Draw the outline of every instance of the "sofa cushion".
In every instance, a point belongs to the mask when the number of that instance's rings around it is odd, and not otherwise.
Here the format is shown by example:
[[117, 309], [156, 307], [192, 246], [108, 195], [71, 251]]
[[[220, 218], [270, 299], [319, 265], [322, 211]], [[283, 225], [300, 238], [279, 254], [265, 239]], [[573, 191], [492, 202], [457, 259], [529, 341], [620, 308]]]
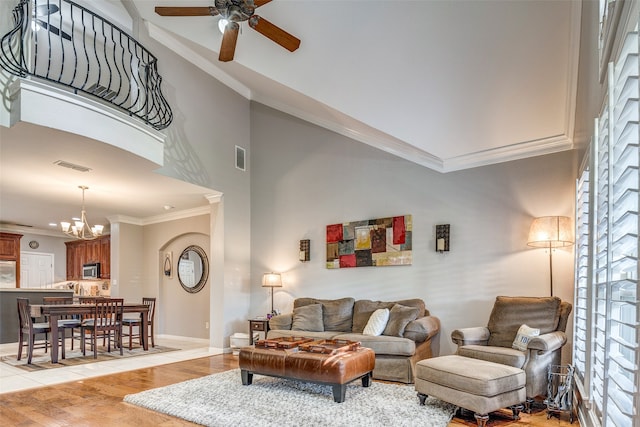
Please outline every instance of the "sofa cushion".
[[510, 366], [522, 369], [527, 358], [525, 352], [508, 347], [496, 347], [480, 345], [466, 345], [458, 348], [456, 354], [462, 356], [474, 359], [478, 359]]
[[395, 303], [391, 302], [387, 302], [366, 300], [355, 301], [353, 313], [353, 320], [352, 333], [363, 333], [365, 327], [369, 319], [374, 312], [379, 309], [391, 309]]
[[360, 342], [363, 347], [371, 348], [378, 355], [383, 355], [404, 356], [409, 357], [414, 355], [416, 350], [415, 342], [409, 339], [397, 337], [381, 335], [379, 336], [373, 336], [351, 333], [337, 335], [332, 339], [341, 339]]
[[419, 343], [423, 342], [437, 334], [440, 329], [440, 324], [439, 319], [433, 316], [424, 316], [410, 322], [406, 325], [403, 335], [404, 338], [407, 338]]
[[402, 337], [406, 326], [409, 322], [416, 319], [418, 315], [419, 308], [409, 307], [399, 304], [395, 304], [391, 309], [389, 315], [389, 319], [382, 335]]
[[377, 336], [381, 335], [385, 328], [387, 324], [389, 317], [389, 309], [385, 308], [376, 310], [371, 316], [364, 329], [363, 333], [364, 335]]
[[352, 322], [354, 305], [355, 299], [348, 297], [347, 298], [327, 300], [308, 298], [299, 298], [294, 301], [294, 308], [317, 303], [322, 304], [323, 312], [323, 319], [324, 331], [350, 332], [352, 328]]
[[273, 316], [269, 321], [269, 325], [270, 329], [291, 329], [293, 313], [284, 313], [286, 314], [277, 315]]
[[418, 313], [417, 318], [429, 315], [429, 313], [426, 309], [425, 303], [422, 299], [414, 298], [415, 299], [410, 299], [395, 301], [396, 304], [398, 304], [409, 307], [413, 307], [418, 309]]
[[526, 324], [530, 327], [540, 329], [540, 334], [548, 333], [556, 330], [559, 324], [561, 299], [557, 297], [513, 297], [497, 296], [487, 327], [490, 332], [488, 346], [511, 347], [518, 330], [522, 324]]
[[323, 312], [321, 304], [313, 304], [295, 308], [293, 312], [292, 330], [318, 332], [324, 331], [323, 322]]

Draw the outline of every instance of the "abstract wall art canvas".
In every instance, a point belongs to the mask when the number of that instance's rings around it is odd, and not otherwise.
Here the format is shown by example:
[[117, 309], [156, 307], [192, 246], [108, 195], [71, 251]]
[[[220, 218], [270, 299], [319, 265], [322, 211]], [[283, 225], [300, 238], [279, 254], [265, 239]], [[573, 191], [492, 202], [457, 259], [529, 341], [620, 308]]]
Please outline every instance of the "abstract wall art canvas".
[[328, 225], [326, 229], [327, 250], [326, 255], [326, 265], [328, 269], [335, 269], [357, 267], [412, 265], [412, 215], [398, 216]]

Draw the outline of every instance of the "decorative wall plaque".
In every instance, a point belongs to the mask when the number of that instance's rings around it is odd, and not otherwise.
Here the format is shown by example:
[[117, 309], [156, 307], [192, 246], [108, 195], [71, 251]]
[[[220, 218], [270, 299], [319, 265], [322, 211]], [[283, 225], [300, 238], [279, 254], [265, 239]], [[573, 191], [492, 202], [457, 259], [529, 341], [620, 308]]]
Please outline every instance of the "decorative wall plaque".
[[335, 269], [357, 267], [412, 265], [412, 215], [398, 216], [328, 225], [326, 231], [327, 248], [326, 265], [328, 269]]

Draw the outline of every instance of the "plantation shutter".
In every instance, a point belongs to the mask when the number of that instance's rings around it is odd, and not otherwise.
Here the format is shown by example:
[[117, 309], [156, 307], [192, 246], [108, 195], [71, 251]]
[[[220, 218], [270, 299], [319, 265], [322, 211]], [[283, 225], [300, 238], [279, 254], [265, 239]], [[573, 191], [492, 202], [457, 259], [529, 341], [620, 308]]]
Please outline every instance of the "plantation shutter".
[[607, 91], [603, 107], [596, 121], [588, 167], [583, 168], [576, 185], [576, 228], [574, 352], [573, 357], [578, 391], [594, 421], [604, 427], [640, 427], [640, 390], [640, 306], [638, 298], [638, 258], [640, 218], [638, 214], [640, 202], [640, 132], [639, 39], [637, 29], [625, 35], [617, 58], [608, 65]]
[[589, 217], [589, 198], [590, 192], [589, 185], [591, 181], [589, 177], [590, 167], [584, 166], [576, 185], [576, 217], [575, 281], [574, 306], [574, 341], [573, 358], [574, 370], [583, 398], [589, 398], [588, 385], [589, 376], [585, 374], [590, 365], [591, 345], [591, 328], [589, 322], [591, 315], [589, 285], [591, 281], [590, 268], [591, 263], [589, 257], [591, 245], [589, 239], [589, 225], [592, 221]]

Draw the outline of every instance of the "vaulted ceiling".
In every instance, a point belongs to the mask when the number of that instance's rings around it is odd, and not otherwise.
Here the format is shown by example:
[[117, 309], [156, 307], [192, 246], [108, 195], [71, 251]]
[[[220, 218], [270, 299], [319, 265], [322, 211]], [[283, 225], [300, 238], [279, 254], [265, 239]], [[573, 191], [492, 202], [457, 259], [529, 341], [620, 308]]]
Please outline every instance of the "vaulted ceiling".
[[301, 47], [292, 54], [242, 22], [233, 63], [217, 61], [222, 36], [218, 28], [219, 16], [189, 17], [163, 17], [154, 12], [154, 6], [212, 6], [214, 1], [162, 0], [130, 0], [146, 24], [151, 36], [207, 71], [245, 96], [436, 170], [443, 172], [565, 150], [573, 148], [573, 132], [577, 78], [581, 3], [577, 1], [499, 0], [416, 1], [412, 0], [300, 0], [294, 1], [274, 0], [256, 9], [257, 14], [301, 39]]

